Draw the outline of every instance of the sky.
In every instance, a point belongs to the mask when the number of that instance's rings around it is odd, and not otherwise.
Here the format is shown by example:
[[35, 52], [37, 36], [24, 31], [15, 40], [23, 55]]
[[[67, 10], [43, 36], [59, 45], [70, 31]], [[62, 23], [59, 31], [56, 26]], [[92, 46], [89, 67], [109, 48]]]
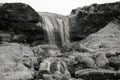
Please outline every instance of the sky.
[[104, 3], [109, 3], [113, 2], [120, 1], [120, 0], [0, 0], [0, 3], [4, 3], [8, 2], [6, 3], [20, 2], [28, 4], [37, 11], [44, 12], [48, 12], [60, 14], [67, 15], [69, 15], [72, 9], [74, 9], [78, 7], [81, 7], [95, 3], [101, 4]]

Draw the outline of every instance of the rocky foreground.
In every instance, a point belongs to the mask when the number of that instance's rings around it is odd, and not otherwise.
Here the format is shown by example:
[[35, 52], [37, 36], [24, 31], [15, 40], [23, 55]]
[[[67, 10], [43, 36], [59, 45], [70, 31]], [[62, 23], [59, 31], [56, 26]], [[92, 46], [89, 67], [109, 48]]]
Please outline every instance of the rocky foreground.
[[120, 2], [115, 2], [117, 3], [102, 4], [98, 4], [100, 5], [95, 4], [81, 8], [76, 9], [72, 10], [71, 15], [67, 16], [68, 17], [69, 17], [71, 22], [70, 31], [70, 39], [72, 42], [61, 48], [57, 49], [54, 47], [48, 47], [47, 41], [44, 38], [45, 35], [44, 32], [42, 24], [43, 24], [42, 17], [33, 9], [28, 5], [21, 3], [12, 3], [0, 4], [0, 80], [119, 80], [120, 78], [120, 18], [119, 20], [120, 12]]

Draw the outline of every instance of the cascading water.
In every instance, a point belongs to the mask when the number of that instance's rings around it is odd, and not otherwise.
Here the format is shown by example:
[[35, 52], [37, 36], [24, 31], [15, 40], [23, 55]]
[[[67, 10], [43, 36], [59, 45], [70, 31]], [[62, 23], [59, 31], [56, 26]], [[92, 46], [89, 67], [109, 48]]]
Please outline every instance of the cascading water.
[[60, 31], [61, 37], [62, 45], [68, 45], [66, 44], [70, 42], [69, 37], [69, 19], [66, 17], [62, 18], [64, 19], [57, 18], [58, 23], [60, 27]]
[[70, 42], [69, 37], [69, 26], [70, 28], [69, 22], [69, 18], [68, 17], [55, 14], [45, 13], [40, 13], [39, 13], [41, 17], [42, 15], [43, 24], [43, 28], [46, 32], [47, 34], [47, 38], [50, 46], [56, 46], [56, 44], [59, 48], [60, 47], [64, 46]]

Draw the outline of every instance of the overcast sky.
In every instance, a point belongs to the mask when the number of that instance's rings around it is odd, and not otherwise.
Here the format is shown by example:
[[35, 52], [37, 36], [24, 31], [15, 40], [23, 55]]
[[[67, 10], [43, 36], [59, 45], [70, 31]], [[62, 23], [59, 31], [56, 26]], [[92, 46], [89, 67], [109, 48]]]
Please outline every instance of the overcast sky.
[[61, 14], [67, 15], [70, 14], [71, 10], [78, 7], [82, 7], [86, 5], [89, 5], [95, 3], [99, 3], [97, 4], [112, 2], [120, 1], [120, 0], [0, 0], [0, 3], [11, 2], [21, 2], [26, 3], [33, 7], [36, 11], [45, 12], [49, 12]]

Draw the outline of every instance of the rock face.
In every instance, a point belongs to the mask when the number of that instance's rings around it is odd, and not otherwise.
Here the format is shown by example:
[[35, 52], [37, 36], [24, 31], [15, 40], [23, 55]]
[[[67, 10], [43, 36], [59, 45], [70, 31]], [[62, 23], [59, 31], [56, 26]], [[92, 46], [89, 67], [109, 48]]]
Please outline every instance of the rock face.
[[32, 48], [30, 48], [26, 46], [15, 43], [4, 43], [6, 44], [1, 44], [0, 49], [0, 66], [1, 64], [0, 69], [0, 79], [3, 80], [29, 80], [33, 79], [32, 71], [31, 70], [33, 67], [33, 62], [34, 56], [33, 56], [34, 54], [31, 49]]
[[118, 18], [120, 15], [120, 11], [119, 6], [120, 8], [120, 2], [117, 2], [115, 3], [101, 4], [97, 5], [99, 4], [95, 4], [88, 6], [86, 6], [82, 8], [73, 9], [70, 16], [71, 20], [71, 24], [70, 33], [71, 41], [79, 41], [89, 35], [89, 34], [97, 32], [98, 30], [104, 27], [111, 21]]
[[[118, 80], [120, 77], [119, 78], [120, 73], [119, 75], [120, 67], [120, 59], [119, 61], [120, 55], [120, 49], [119, 51], [120, 45], [120, 23], [117, 21], [112, 21], [114, 22], [110, 22], [105, 28], [101, 29], [96, 33], [92, 34], [82, 41], [81, 40], [81, 44], [82, 44], [87, 47], [95, 50], [96, 51], [90, 54], [88, 52], [87, 56], [90, 55], [91, 55], [91, 59], [92, 59], [95, 66], [91, 69], [89, 68], [81, 70], [76, 71], [76, 77], [82, 78], [86, 80], [92, 79], [93, 80], [97, 80], [95, 79], [101, 80], [101, 79], [105, 80], [109, 79], [110, 80], [114, 79]], [[88, 69], [90, 70], [87, 70]], [[101, 70], [102, 69], [104, 70]], [[94, 77], [95, 76], [97, 77]]]
[[114, 49], [115, 48], [119, 48], [120, 47], [119, 42], [120, 44], [119, 38], [120, 40], [120, 31], [119, 27], [120, 29], [120, 25], [118, 21], [112, 21], [114, 22], [110, 22], [107, 26], [106, 24], [105, 28], [100, 29], [97, 33], [93, 34], [92, 34], [86, 38], [82, 41], [80, 42], [84, 44], [82, 45], [84, 45], [95, 50], [97, 50], [107, 48]]
[[8, 41], [21, 42], [27, 42], [29, 43], [34, 41], [38, 39], [42, 39], [43, 31], [39, 24], [41, 24], [41, 18], [35, 10], [28, 5], [27, 4], [19, 3], [4, 3], [6, 4], [2, 4], [0, 7], [0, 29], [1, 37], [0, 35], [1, 39], [7, 40], [5, 39], [8, 38]]

